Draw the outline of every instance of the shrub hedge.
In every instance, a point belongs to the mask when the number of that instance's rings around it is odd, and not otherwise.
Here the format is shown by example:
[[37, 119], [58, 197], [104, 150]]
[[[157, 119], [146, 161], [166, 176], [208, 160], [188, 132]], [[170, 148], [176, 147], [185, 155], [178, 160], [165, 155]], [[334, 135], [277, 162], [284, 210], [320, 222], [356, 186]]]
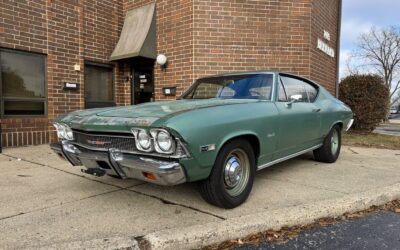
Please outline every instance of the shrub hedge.
[[376, 75], [366, 74], [368, 75], [352, 75], [347, 77], [342, 80], [339, 86], [339, 99], [348, 105], [353, 111], [355, 121], [352, 129], [357, 130], [371, 132], [378, 126], [381, 121], [386, 119], [390, 103], [389, 101], [390, 93], [389, 89], [385, 86], [382, 78]]

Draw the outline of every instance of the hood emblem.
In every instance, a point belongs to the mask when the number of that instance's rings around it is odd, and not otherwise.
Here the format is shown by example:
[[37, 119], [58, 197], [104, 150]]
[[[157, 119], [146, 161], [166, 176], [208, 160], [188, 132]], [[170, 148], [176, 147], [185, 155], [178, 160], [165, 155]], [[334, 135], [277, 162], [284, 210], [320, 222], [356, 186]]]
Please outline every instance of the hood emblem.
[[94, 145], [103, 146], [107, 144], [109, 144], [112, 142], [103, 141], [99, 141], [87, 140], [87, 143]]

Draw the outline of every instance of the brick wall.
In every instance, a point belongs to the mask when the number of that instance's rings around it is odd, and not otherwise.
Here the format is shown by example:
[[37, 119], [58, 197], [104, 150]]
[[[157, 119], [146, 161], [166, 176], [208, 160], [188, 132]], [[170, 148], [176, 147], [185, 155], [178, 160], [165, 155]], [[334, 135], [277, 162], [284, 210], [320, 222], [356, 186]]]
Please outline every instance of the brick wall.
[[279, 70], [309, 76], [309, 59], [310, 15], [311, 5], [309, 0], [294, 1], [290, 0], [255, 0], [251, 1], [229, 0], [216, 1], [202, 0], [197, 0], [194, 7], [195, 11], [194, 17], [195, 21], [195, 50], [194, 54], [195, 62], [195, 77], [232, 71], [265, 70]]
[[[27, 51], [35, 52], [43, 54], [49, 54], [47, 39], [48, 35], [48, 14], [46, 10], [49, 8], [47, 1], [15, 1], [1, 0], [0, 9], [0, 46], [2, 47]], [[46, 143], [49, 141], [50, 135], [48, 131], [49, 126], [47, 118], [21, 118], [19, 119], [2, 119], [1, 122], [3, 135], [2, 142], [3, 146], [15, 146]], [[54, 76], [53, 72], [55, 67], [51, 65], [51, 62], [58, 59], [50, 55], [47, 56], [48, 68], [48, 76], [49, 96], [53, 93], [51, 81]], [[49, 116], [52, 115], [52, 108], [54, 104], [54, 99], [49, 100]]]
[[[221, 0], [217, 1], [205, 0], [168, 0], [158, 0], [156, 8], [157, 22], [157, 51], [167, 55], [169, 62], [167, 71], [161, 71], [159, 67], [155, 64], [156, 100], [166, 99], [161, 92], [162, 87], [177, 86], [177, 95], [179, 95], [198, 77], [226, 72], [256, 70], [277, 70], [297, 74], [319, 82], [326, 87], [334, 94], [337, 74], [336, 59], [330, 58], [317, 49], [317, 37], [321, 37], [325, 29], [331, 31], [331, 41], [330, 46], [337, 49], [338, 13], [338, 0], [333, 1], [325, 0], [302, 0], [298, 1], [288, 0], [254, 0], [250, 1], [232, 0]], [[151, 0], [124, 0], [124, 12], [151, 3]]]
[[[339, 81], [337, 64], [339, 59], [339, 38], [338, 34], [339, 30], [338, 21], [340, 18], [340, 1], [336, 0], [314, 0], [312, 3], [312, 31], [311, 44], [312, 48], [311, 55], [311, 78], [320, 83], [329, 90], [332, 94], [336, 94], [336, 83]], [[325, 43], [335, 50], [335, 59], [329, 56], [317, 48], [317, 43], [318, 39], [322, 39]], [[330, 32], [330, 41], [323, 38], [324, 31]]]
[[[158, 0], [156, 6], [157, 38], [157, 53], [167, 55], [168, 59], [168, 66], [166, 70], [162, 70], [158, 65], [155, 65], [155, 96], [156, 100], [165, 99], [175, 99], [175, 97], [165, 97], [162, 93], [162, 87], [177, 87], [178, 95], [192, 83], [194, 79], [193, 72], [193, 64], [194, 66], [193, 55], [193, 2], [197, 0]], [[124, 10], [127, 11], [154, 2], [151, 0], [124, 0]]]
[[[0, 0], [0, 47], [40, 53], [47, 55], [48, 116], [44, 118], [1, 119], [3, 131], [3, 146], [15, 146], [47, 143], [55, 138], [53, 129], [49, 122], [57, 116], [72, 111], [84, 108], [84, 64], [85, 60], [104, 63], [108, 63], [109, 57], [118, 39], [119, 33], [122, 27], [122, 2], [118, 0], [91, 0], [87, 1], [69, 0]], [[118, 105], [130, 103], [130, 93], [125, 83], [121, 82], [123, 71], [117, 64], [115, 77], [116, 87], [116, 101]], [[62, 90], [62, 84], [65, 81], [80, 83], [81, 87], [79, 91], [68, 91]], [[74, 70], [74, 64], [78, 64], [82, 67], [80, 73]]]
[[[323, 31], [328, 30], [332, 36], [328, 46], [337, 49], [339, 0], [184, 0], [156, 0], [157, 39], [157, 52], [165, 54], [169, 61], [167, 70], [162, 70], [158, 65], [154, 65], [156, 100], [167, 99], [161, 92], [163, 87], [177, 87], [177, 95], [181, 94], [197, 77], [226, 72], [268, 69], [284, 71], [308, 77], [321, 83], [334, 93], [337, 73], [337, 56], [333, 59], [317, 49], [317, 39], [323, 36]], [[34, 0], [0, 0], [0, 47], [40, 53], [47, 56], [48, 118], [35, 118], [1, 119], [3, 131], [3, 146], [14, 146], [46, 143], [55, 138], [53, 128], [48, 123], [57, 116], [75, 110], [84, 108], [84, 62], [88, 61], [115, 65], [115, 100], [118, 106], [131, 104], [131, 84], [124, 81], [130, 70], [129, 61], [109, 63], [109, 57], [118, 41], [126, 12], [130, 10], [153, 2], [153, 0]], [[63, 91], [61, 83], [65, 81], [81, 83], [80, 91]], [[80, 64], [81, 72], [74, 71], [74, 64]]]

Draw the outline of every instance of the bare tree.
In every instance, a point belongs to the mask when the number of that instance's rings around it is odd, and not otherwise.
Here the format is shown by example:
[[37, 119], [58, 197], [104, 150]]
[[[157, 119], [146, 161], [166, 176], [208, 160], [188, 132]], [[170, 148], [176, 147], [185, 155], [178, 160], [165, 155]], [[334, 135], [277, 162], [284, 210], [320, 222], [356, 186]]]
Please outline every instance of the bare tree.
[[393, 85], [395, 79], [397, 79], [400, 74], [400, 28], [393, 26], [391, 27], [379, 29], [373, 26], [370, 31], [361, 35], [359, 38], [357, 45], [358, 49], [353, 54], [353, 59], [356, 59], [356, 63], [351, 67], [353, 67], [352, 71], [361, 71], [380, 74], [384, 80], [385, 85], [391, 90], [390, 98], [394, 101], [397, 92], [400, 88], [400, 81]]

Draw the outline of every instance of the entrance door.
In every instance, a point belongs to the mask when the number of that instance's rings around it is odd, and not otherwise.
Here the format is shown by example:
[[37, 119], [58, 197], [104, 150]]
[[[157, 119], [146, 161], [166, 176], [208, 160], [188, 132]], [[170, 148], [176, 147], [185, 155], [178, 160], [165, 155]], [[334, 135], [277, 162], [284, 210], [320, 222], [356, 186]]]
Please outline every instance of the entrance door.
[[154, 101], [154, 60], [144, 59], [146, 58], [142, 58], [137, 61], [131, 63], [131, 67], [132, 83], [132, 104], [139, 104]]

